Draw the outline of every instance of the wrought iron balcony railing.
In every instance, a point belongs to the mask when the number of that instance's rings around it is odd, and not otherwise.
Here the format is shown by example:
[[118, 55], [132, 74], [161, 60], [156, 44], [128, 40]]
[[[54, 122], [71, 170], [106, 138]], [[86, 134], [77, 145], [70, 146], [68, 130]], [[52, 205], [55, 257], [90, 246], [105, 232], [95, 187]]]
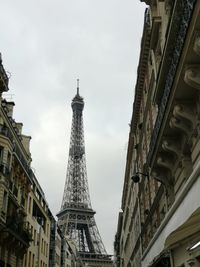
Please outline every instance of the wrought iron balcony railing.
[[[27, 163], [24, 156], [23, 155], [19, 148], [17, 144], [15, 144], [14, 149], [14, 151], [17, 156], [17, 157], [21, 164], [24, 169], [28, 175], [30, 179], [33, 177], [33, 172], [29, 165]], [[12, 143], [14, 139], [13, 136], [13, 135], [11, 131], [8, 127], [4, 125], [0, 125], [0, 134], [5, 135], [3, 136], [7, 137]]]
[[23, 217], [18, 215], [19, 216], [13, 215], [12, 216], [8, 216], [6, 222], [6, 226], [9, 232], [10, 232], [15, 235], [16, 238], [19, 239], [28, 244], [32, 241], [32, 235], [30, 230], [27, 226], [27, 224], [23, 221]]
[[33, 172], [28, 164], [25, 159], [22, 153], [17, 145], [14, 146], [14, 151], [17, 157], [17, 158], [21, 164], [31, 180], [32, 177], [33, 175]]
[[154, 128], [152, 135], [147, 161], [148, 165], [150, 165], [152, 160], [152, 156], [153, 156], [160, 130], [165, 113], [165, 112], [170, 95], [172, 89], [173, 83], [176, 73], [184, 43], [189, 25], [194, 7], [197, 0], [181, 0], [177, 3], [179, 3], [178, 11], [174, 18], [175, 22], [175, 30], [174, 39], [175, 45], [171, 47], [172, 52], [171, 57], [167, 60], [170, 62], [168, 71], [166, 76], [163, 93], [162, 95], [158, 113]]
[[6, 126], [4, 125], [0, 125], [0, 134], [1, 134], [6, 137], [12, 142], [13, 140], [13, 136], [10, 129]]
[[8, 165], [4, 163], [0, 162], [0, 173], [2, 173], [5, 177], [9, 178], [7, 177], [10, 177], [11, 171]]

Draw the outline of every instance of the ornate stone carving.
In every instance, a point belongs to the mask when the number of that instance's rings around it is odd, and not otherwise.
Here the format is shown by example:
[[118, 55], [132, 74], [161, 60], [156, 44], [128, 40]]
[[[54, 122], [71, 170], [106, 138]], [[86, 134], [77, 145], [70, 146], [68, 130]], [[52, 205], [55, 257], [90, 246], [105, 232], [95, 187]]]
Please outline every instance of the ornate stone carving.
[[178, 104], [174, 106], [174, 108], [173, 113], [175, 117], [178, 117], [183, 118], [189, 121], [190, 121], [191, 124], [194, 124], [194, 115], [195, 117], [194, 107], [190, 105]]
[[196, 54], [200, 56], [200, 33], [199, 31], [196, 35], [196, 37], [194, 43], [193, 50], [194, 50]]
[[182, 168], [184, 168], [184, 171], [185, 177], [189, 177], [192, 172], [193, 168], [190, 154], [184, 154], [181, 161], [182, 163]]
[[173, 168], [173, 164], [172, 160], [169, 159], [169, 157], [161, 156], [160, 155], [157, 159], [157, 165], [164, 168], [168, 169], [169, 172], [171, 172]]
[[160, 167], [157, 164], [157, 167], [156, 165], [152, 171], [150, 176], [156, 180], [160, 182], [165, 186], [166, 190], [168, 190], [169, 188], [170, 192], [173, 188], [174, 183], [173, 179], [171, 175], [171, 171], [168, 171], [170, 170], [166, 168]]
[[196, 89], [200, 90], [200, 65], [189, 65], [191, 66], [187, 66], [185, 71], [184, 80], [188, 85]]
[[155, 124], [150, 145], [149, 152], [147, 159], [148, 165], [151, 162], [155, 147], [157, 143], [159, 133], [160, 129], [162, 123], [169, 97], [170, 97], [171, 90], [176, 73], [177, 65], [178, 67], [180, 57], [188, 27], [194, 6], [196, 2], [195, 0], [185, 1], [181, 0], [183, 1], [178, 1], [180, 4], [180, 8], [178, 9], [179, 15], [176, 16], [176, 25], [175, 29], [177, 29], [177, 30], [174, 35], [177, 38], [174, 40], [173, 51], [172, 56], [168, 59], [171, 63], [166, 76], [165, 82], [162, 99], [161, 102], [159, 111]]
[[196, 122], [195, 105], [192, 106], [191, 104], [176, 104], [174, 107], [173, 111], [173, 115], [171, 119], [170, 120], [169, 124], [171, 128], [177, 128], [187, 136], [190, 136], [191, 132], [195, 129]]
[[171, 118], [169, 123], [171, 128], [175, 128], [181, 131], [182, 133], [183, 131], [185, 135], [188, 135], [190, 133], [191, 129], [187, 123], [182, 119], [178, 119], [178, 118], [173, 117]]
[[196, 264], [196, 260], [193, 258], [189, 258], [191, 259], [187, 260], [188, 265], [191, 266], [191, 267], [196, 265], [195, 262]]
[[178, 157], [181, 153], [181, 146], [179, 141], [178, 143], [178, 141], [171, 138], [171, 139], [169, 138], [167, 138], [163, 140], [162, 144], [162, 148], [163, 150], [172, 154], [175, 155], [176, 158], [178, 158]]

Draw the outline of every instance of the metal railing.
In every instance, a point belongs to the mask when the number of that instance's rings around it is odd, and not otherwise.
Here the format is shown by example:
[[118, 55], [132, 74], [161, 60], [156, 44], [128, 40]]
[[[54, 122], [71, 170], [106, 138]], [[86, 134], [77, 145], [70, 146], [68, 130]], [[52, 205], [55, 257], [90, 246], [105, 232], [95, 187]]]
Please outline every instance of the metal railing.
[[6, 177], [10, 177], [11, 171], [8, 165], [4, 163], [0, 162], [0, 173], [1, 173]]
[[0, 125], [0, 134], [1, 134], [6, 137], [10, 139], [11, 142], [13, 142], [13, 135], [11, 131], [8, 127], [4, 125]]
[[159, 134], [162, 123], [170, 96], [173, 84], [180, 58], [187, 32], [192, 14], [196, 1], [197, 0], [181, 0], [179, 4], [180, 4], [177, 14], [175, 15], [176, 25], [176, 34], [174, 34], [175, 38], [175, 45], [170, 48], [173, 50], [171, 57], [167, 60], [170, 61], [168, 72], [166, 76], [163, 93], [159, 107], [158, 115], [155, 124], [154, 129], [152, 135], [147, 161], [148, 165], [150, 165], [155, 148], [156, 147]]
[[[15, 142], [14, 147], [14, 152], [17, 157], [17, 158], [22, 166], [29, 177], [30, 180], [32, 180], [32, 178], [34, 175], [32, 170], [26, 161], [26, 160], [17, 144]], [[13, 135], [11, 131], [8, 127], [4, 125], [0, 125], [0, 134], [1, 134], [6, 137], [13, 143], [14, 137], [13, 139]]]
[[21, 164], [28, 175], [30, 179], [31, 179], [33, 175], [33, 171], [32, 170], [26, 161], [18, 146], [16, 144], [14, 147], [14, 152], [17, 156], [17, 158]]
[[30, 243], [28, 242], [32, 241], [32, 234], [30, 230], [27, 226], [27, 225], [23, 220], [23, 216], [17, 215], [12, 215], [7, 217], [6, 222], [7, 229], [8, 229], [17, 236], [21, 239], [26, 243]]

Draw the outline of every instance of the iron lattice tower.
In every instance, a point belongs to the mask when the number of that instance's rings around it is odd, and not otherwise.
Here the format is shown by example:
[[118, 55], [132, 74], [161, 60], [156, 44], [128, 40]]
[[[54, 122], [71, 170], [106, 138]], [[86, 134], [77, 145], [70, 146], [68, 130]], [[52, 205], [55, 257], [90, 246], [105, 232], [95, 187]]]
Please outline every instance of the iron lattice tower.
[[71, 106], [72, 106], [73, 114], [71, 133], [69, 152], [67, 172], [63, 198], [60, 212], [57, 215], [58, 219], [58, 223], [64, 234], [66, 236], [75, 242], [81, 259], [87, 262], [94, 260], [110, 263], [111, 261], [110, 256], [107, 254], [99, 233], [94, 217], [95, 212], [92, 208], [90, 198], [87, 178], [86, 163], [84, 139], [83, 120], [82, 111], [83, 113], [84, 103], [83, 99], [79, 94], [79, 84], [77, 87], [77, 95], [73, 98]]

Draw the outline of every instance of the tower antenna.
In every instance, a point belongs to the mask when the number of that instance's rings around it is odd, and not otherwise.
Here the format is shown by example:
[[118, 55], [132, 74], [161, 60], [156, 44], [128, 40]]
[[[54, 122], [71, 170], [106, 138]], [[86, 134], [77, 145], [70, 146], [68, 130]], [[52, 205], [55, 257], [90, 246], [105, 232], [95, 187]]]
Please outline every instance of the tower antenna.
[[77, 79], [77, 95], [79, 95], [79, 79]]

